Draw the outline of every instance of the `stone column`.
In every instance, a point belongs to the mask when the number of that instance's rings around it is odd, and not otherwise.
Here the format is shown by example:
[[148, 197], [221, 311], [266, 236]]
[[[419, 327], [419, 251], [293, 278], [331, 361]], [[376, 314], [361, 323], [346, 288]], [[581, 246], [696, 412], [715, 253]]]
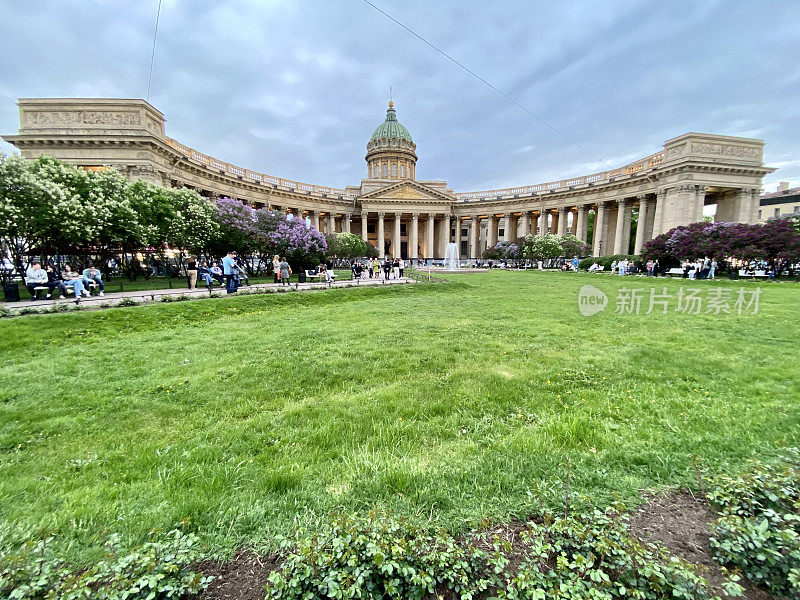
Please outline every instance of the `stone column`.
[[498, 226], [498, 238], [500, 238], [499, 233], [499, 229], [502, 228], [503, 230], [502, 241], [508, 241], [510, 232], [510, 220], [507, 213], [502, 217], [500, 218]]
[[489, 214], [487, 220], [487, 249], [493, 248], [497, 243], [497, 223], [495, 215]]
[[385, 212], [378, 212], [378, 226], [377, 241], [379, 257], [383, 260], [386, 256], [385, 251]]
[[752, 188], [741, 188], [738, 192], [736, 221], [742, 223], [753, 224], [758, 223], [758, 213], [760, 202], [756, 189]]
[[393, 241], [392, 239], [392, 258], [401, 258], [401, 219], [402, 213], [396, 212], [394, 214]]
[[530, 211], [523, 211], [520, 217], [521, 221], [521, 226], [520, 237], [526, 238], [530, 233], [531, 215]]
[[598, 202], [594, 226], [593, 243], [593, 256], [601, 256], [600, 252], [605, 251], [604, 244], [604, 239], [606, 224], [606, 208], [604, 202]]
[[649, 200], [647, 195], [641, 195], [638, 197], [639, 201], [639, 208], [637, 220], [637, 228], [634, 246], [634, 254], [639, 255], [646, 240], [646, 233], [648, 216]]
[[441, 251], [440, 256], [445, 258], [446, 254], [446, 250], [447, 246], [450, 241], [451, 229], [451, 218], [449, 214], [445, 214], [442, 221], [442, 235], [440, 241], [440, 249]]
[[656, 237], [662, 233], [661, 229], [663, 220], [663, 209], [666, 199], [667, 191], [665, 187], [661, 189], [657, 190], [655, 202], [653, 209], [654, 213], [652, 231], [652, 236]]
[[615, 230], [613, 250], [613, 254], [626, 254], [625, 248], [624, 227], [625, 215], [627, 203], [627, 200], [623, 198], [618, 201], [618, 207]]
[[347, 212], [343, 215], [342, 219], [343, 224], [343, 228], [342, 228], [344, 233], [351, 233], [351, 223], [352, 213]]
[[425, 250], [426, 258], [433, 259], [435, 256], [434, 244], [435, 224], [435, 215], [429, 212], [427, 219], [427, 228]]
[[540, 215], [539, 230], [539, 235], [544, 236], [549, 233], [548, 214], [547, 210], [542, 210]]
[[456, 244], [460, 257], [461, 251], [461, 217], [454, 217], [452, 226], [455, 228], [455, 235], [453, 240]]
[[361, 236], [363, 241], [366, 242], [368, 241], [368, 214], [362, 211], [361, 216]]
[[558, 235], [566, 235], [567, 231], [567, 212], [566, 208], [558, 208], [558, 215], [557, 219], [558, 227], [557, 231]]
[[317, 229], [318, 229], [318, 212], [313, 210], [309, 210], [309, 212], [308, 216], [311, 222], [311, 224], [312, 228]]
[[588, 205], [579, 205], [577, 212], [576, 227], [576, 237], [582, 242], [587, 243], [588, 217]]
[[474, 259], [478, 258], [478, 238], [479, 222], [477, 216], [473, 216], [470, 218], [469, 239], [469, 258]]
[[419, 213], [412, 213], [412, 219], [411, 230], [409, 238], [410, 238], [409, 259], [416, 260], [419, 258], [418, 253], [418, 237], [419, 217]]
[[327, 213], [324, 218], [325, 218], [324, 231], [325, 234], [329, 234], [333, 233], [333, 219], [331, 213]]

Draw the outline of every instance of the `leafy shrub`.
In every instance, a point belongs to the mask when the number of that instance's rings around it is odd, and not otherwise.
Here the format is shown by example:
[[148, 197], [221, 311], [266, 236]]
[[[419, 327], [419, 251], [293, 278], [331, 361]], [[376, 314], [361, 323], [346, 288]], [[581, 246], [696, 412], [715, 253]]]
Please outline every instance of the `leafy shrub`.
[[174, 530], [159, 539], [123, 555], [116, 535], [109, 538], [105, 559], [87, 569], [76, 571], [57, 557], [52, 547], [53, 537], [40, 540], [28, 540], [9, 548], [8, 539], [0, 537], [2, 552], [0, 556], [0, 597], [24, 600], [75, 600], [89, 598], [100, 600], [157, 600], [175, 598], [197, 593], [206, 587], [211, 579], [189, 569], [189, 564], [199, 559], [196, 536]]
[[755, 462], [743, 473], [732, 476], [719, 476], [711, 479], [707, 494], [709, 501], [722, 513], [722, 517], [713, 525], [710, 543], [715, 558], [723, 564], [737, 567], [754, 583], [774, 593], [794, 597], [800, 596], [800, 463], [787, 457], [780, 464], [772, 465]]
[[596, 262], [598, 265], [603, 266], [605, 271], [610, 271], [612, 262], [618, 262], [624, 259], [635, 262], [640, 260], [640, 257], [635, 255], [608, 255], [610, 256], [590, 257], [582, 259], [579, 263], [579, 269], [586, 270], [593, 264]]
[[[710, 598], [706, 583], [677, 559], [667, 559], [665, 552], [654, 546], [640, 543], [627, 534], [624, 518], [617, 509], [606, 512], [594, 511], [567, 518], [546, 517], [539, 523], [529, 523], [519, 536], [520, 542], [513, 547], [498, 535], [480, 534], [460, 541], [445, 532], [426, 534], [387, 514], [373, 513], [364, 518], [338, 517], [319, 533], [299, 532], [297, 540], [283, 540], [284, 548], [289, 550], [280, 570], [271, 574], [268, 599], [329, 598], [388, 598], [419, 599], [448, 589], [464, 600], [487, 595], [512, 600], [526, 598], [583, 600], [588, 597], [601, 599], [636, 598], [646, 599], [679, 598], [700, 600]], [[730, 581], [727, 588], [735, 593], [740, 586]]]
[[116, 306], [119, 307], [129, 307], [138, 305], [138, 302], [128, 297], [124, 297], [126, 298], [123, 298], [118, 302]]

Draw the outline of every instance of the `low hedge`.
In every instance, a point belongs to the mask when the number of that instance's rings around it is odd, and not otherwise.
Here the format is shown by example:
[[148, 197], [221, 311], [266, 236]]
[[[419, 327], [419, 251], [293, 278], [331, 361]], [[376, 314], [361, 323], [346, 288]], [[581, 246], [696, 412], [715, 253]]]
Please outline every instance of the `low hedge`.
[[605, 271], [610, 271], [612, 262], [618, 262], [624, 259], [631, 261], [637, 262], [641, 260], [641, 257], [636, 255], [609, 255], [611, 256], [589, 257], [581, 260], [579, 264], [579, 269], [586, 270], [593, 264], [596, 263], [601, 266], [603, 266]]
[[800, 598], [800, 460], [796, 454], [785, 458], [778, 464], [751, 463], [750, 468], [742, 473], [731, 476], [719, 476], [712, 478], [706, 494], [710, 502], [722, 515], [712, 526], [711, 549], [715, 559], [724, 565], [740, 569], [750, 581], [776, 594], [792, 598]]

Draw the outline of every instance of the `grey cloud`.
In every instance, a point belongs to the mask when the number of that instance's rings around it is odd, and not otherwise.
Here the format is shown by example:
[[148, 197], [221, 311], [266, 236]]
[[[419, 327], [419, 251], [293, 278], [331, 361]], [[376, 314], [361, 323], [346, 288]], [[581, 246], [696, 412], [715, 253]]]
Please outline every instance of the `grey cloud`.
[[[457, 190], [519, 185], [576, 175], [605, 166], [510, 103], [362, 2], [169, 0], [163, 5], [150, 101], [167, 115], [167, 133], [184, 143], [226, 161], [289, 178], [337, 186], [357, 183], [365, 174], [363, 159], [367, 138], [384, 117], [389, 83], [394, 86], [398, 115], [418, 143], [418, 178], [445, 179]], [[610, 164], [658, 151], [664, 140], [692, 129], [734, 135], [763, 135], [767, 142], [766, 159], [782, 166], [768, 181], [790, 180], [800, 185], [795, 133], [800, 129], [798, 6], [794, 0], [774, 0], [766, 12], [757, 4], [710, 1], [528, 2], [478, 3], [375, 0], [383, 8]], [[0, 34], [6, 42], [0, 61], [0, 132], [14, 132], [18, 125], [16, 96], [145, 96], [156, 1], [124, 2], [35, 0], [0, 4]]]

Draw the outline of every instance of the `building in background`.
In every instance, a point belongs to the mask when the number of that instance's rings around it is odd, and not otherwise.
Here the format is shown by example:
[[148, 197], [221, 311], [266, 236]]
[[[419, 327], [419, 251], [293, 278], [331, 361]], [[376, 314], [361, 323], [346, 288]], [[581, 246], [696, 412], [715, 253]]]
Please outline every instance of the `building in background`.
[[760, 204], [758, 216], [758, 221], [763, 223], [771, 218], [793, 214], [800, 214], [800, 187], [789, 188], [789, 182], [781, 182], [776, 192], [763, 195], [760, 200]]
[[[367, 176], [359, 184], [342, 189], [294, 181], [233, 165], [184, 145], [166, 135], [164, 114], [142, 99], [31, 98], [19, 100], [20, 126], [18, 134], [2, 136], [30, 159], [46, 154], [85, 168], [114, 167], [131, 178], [139, 178], [158, 185], [191, 188], [208, 197], [230, 196], [255, 207], [266, 207], [311, 220], [312, 225], [323, 232], [353, 232], [377, 246], [380, 256], [400, 256], [412, 261], [442, 258], [449, 242], [456, 242], [461, 258], [479, 258], [499, 241], [530, 235], [571, 233], [591, 245], [593, 255], [639, 253], [644, 243], [674, 227], [702, 220], [705, 206], [716, 205], [715, 221], [754, 223], [759, 220], [759, 200], [763, 177], [775, 170], [763, 164], [763, 140], [691, 132], [666, 141], [658, 152], [618, 168], [579, 177], [518, 187], [455, 193], [444, 180], [416, 181], [417, 148], [408, 130], [398, 121], [393, 102], [367, 143]], [[588, 239], [589, 213], [594, 213], [593, 239]], [[634, 214], [638, 223], [633, 234]]]

